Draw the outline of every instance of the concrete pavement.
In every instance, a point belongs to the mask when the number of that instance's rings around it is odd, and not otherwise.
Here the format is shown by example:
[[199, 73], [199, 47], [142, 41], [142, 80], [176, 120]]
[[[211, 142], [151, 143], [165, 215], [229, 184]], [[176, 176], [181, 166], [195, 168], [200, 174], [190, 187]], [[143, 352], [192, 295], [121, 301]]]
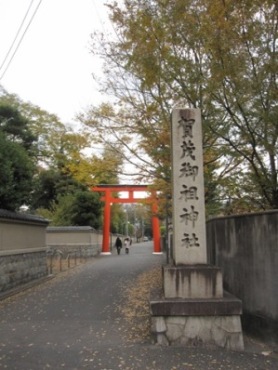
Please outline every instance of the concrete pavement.
[[244, 352], [230, 352], [220, 349], [206, 349], [171, 347], [161, 347], [151, 343], [151, 339], [144, 337], [131, 340], [126, 339], [131, 328], [123, 313], [126, 302], [122, 289], [127, 285], [131, 286], [141, 274], [158, 266], [165, 262], [165, 256], [152, 255], [152, 242], [132, 246], [129, 256], [122, 253], [119, 257], [114, 251], [113, 256], [101, 256], [61, 274], [50, 280], [0, 302], [0, 369], [23, 370], [65, 369], [70, 370], [88, 369], [111, 370], [117, 369], [128, 370], [146, 369], [157, 370], [202, 369], [253, 369], [270, 370], [278, 369], [278, 357], [267, 352], [263, 346], [258, 352], [258, 345], [251, 347]]

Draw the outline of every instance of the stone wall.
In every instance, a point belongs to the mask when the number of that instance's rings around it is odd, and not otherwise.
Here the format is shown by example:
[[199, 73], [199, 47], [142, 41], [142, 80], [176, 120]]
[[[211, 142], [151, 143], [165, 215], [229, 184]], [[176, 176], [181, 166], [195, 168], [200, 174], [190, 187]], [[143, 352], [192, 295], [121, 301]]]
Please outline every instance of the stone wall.
[[60, 251], [65, 255], [72, 254], [76, 254], [81, 257], [91, 257], [95, 256], [99, 254], [101, 250], [102, 240], [102, 234], [89, 226], [70, 226], [68, 227], [48, 227], [46, 231], [46, 244], [49, 252], [55, 253], [56, 251]]
[[261, 213], [249, 214], [211, 219], [207, 223], [207, 234], [208, 252], [210, 263], [214, 264], [222, 269], [224, 284], [224, 288], [242, 300], [243, 308], [243, 325], [248, 328], [256, 332], [266, 333], [269, 337], [273, 334], [276, 340], [278, 336], [278, 243], [278, 210]]
[[[102, 231], [96, 230], [89, 226], [69, 226], [65, 227], [48, 227], [46, 231], [46, 243], [48, 252], [54, 254], [57, 252], [62, 252], [63, 255], [76, 254], [79, 256], [84, 258], [97, 256], [101, 252], [102, 248], [102, 237], [103, 239]], [[110, 234], [110, 244], [111, 252], [114, 247], [117, 235]]]
[[48, 224], [46, 220], [35, 216], [11, 212], [0, 209], [0, 293], [14, 288], [20, 285], [42, 277], [47, 276], [47, 262], [46, 257], [45, 230]]

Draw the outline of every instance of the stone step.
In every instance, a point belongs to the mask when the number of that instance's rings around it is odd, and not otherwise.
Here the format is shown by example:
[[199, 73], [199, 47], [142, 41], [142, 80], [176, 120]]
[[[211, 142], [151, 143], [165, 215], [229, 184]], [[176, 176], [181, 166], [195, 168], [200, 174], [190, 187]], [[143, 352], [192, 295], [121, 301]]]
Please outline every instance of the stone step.
[[199, 299], [182, 299], [178, 298], [174, 299], [164, 298], [158, 295], [151, 297], [150, 303], [150, 307], [152, 316], [215, 316], [242, 315], [242, 302], [237, 298], [225, 291], [223, 297], [219, 298]]

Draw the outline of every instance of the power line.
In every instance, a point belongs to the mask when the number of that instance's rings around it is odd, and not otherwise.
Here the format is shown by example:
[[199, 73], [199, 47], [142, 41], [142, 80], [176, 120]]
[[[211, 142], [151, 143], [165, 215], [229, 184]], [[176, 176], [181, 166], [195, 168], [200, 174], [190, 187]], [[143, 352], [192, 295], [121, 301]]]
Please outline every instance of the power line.
[[[42, 2], [42, 0], [40, 0], [35, 9], [28, 24], [27, 25], [12, 55], [9, 61], [0, 78], [1, 81], [2, 79], [6, 73], [10, 65], [22, 42], [24, 37], [32, 22]], [[14, 40], [1, 66], [0, 70], [1, 70], [7, 59], [14, 45], [19, 34], [27, 16], [34, 1], [35, 0], [31, 0], [31, 2], [27, 11], [21, 24]]]
[[95, 0], [92, 0], [92, 3], [98, 19], [101, 26], [103, 30], [104, 31], [105, 31], [102, 19], [101, 18], [100, 14], [98, 10], [98, 8], [95, 2]]
[[[92, 3], [94, 7], [96, 13], [99, 20], [99, 22], [105, 34], [106, 30], [104, 26], [105, 22], [103, 19], [100, 12], [99, 13], [98, 6], [96, 4], [95, 0], [92, 0]], [[107, 20], [116, 36], [118, 36], [116, 32], [115, 28], [108, 14], [107, 16]], [[105, 7], [104, 3], [103, 6], [104, 7]]]
[[1, 70], [6, 62], [11, 51], [17, 39], [25, 21], [28, 15], [32, 5], [34, 1], [35, 0], [31, 0], [31, 1], [28, 8], [27, 12], [26, 12], [24, 17], [17, 32], [11, 45], [0, 67], [0, 71]]

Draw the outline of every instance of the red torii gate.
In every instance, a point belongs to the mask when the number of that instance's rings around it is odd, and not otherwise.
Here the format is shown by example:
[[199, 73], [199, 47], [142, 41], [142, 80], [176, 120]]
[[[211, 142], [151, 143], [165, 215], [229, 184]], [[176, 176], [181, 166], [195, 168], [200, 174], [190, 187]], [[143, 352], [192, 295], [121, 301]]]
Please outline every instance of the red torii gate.
[[[157, 216], [158, 207], [157, 202], [156, 192], [149, 189], [147, 185], [99, 185], [92, 188], [92, 191], [100, 192], [104, 193], [101, 200], [105, 202], [104, 211], [103, 239], [102, 244], [102, 250], [101, 254], [109, 255], [111, 254], [110, 250], [109, 241], [111, 212], [111, 204], [116, 203], [133, 203], [142, 202], [142, 198], [134, 198], [134, 192], [151, 192], [151, 197], [145, 198], [147, 202], [151, 204], [152, 210], [152, 226], [153, 232], [154, 250], [153, 254], [161, 254], [159, 220]], [[128, 192], [128, 198], [115, 198], [112, 193], [116, 192]]]

